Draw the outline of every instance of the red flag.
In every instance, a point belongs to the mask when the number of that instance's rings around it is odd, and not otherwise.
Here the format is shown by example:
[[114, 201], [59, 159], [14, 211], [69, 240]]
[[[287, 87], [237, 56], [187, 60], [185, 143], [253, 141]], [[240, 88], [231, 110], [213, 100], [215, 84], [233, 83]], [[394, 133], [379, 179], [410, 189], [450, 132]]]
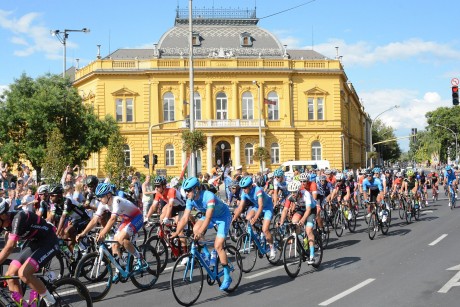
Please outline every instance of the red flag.
[[264, 98], [264, 104], [272, 105], [276, 105], [276, 101], [271, 100]]

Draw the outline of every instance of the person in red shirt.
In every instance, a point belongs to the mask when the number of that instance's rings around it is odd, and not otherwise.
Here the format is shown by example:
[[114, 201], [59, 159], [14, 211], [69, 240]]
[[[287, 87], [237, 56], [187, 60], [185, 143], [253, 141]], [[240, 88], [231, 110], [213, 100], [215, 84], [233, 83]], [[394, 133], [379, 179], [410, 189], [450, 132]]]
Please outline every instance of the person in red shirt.
[[160, 221], [168, 221], [172, 217], [185, 210], [185, 201], [179, 191], [174, 188], [167, 188], [166, 186], [167, 182], [165, 176], [159, 176], [155, 178], [154, 184], [156, 191], [155, 197], [153, 201], [152, 205], [147, 214], [146, 218], [148, 219], [156, 211], [159, 204], [161, 211], [160, 217]]
[[323, 229], [323, 222], [320, 214], [321, 210], [322, 210], [321, 205], [317, 200], [317, 194], [318, 190], [316, 182], [316, 173], [303, 173], [301, 174], [300, 174], [299, 178], [302, 184], [300, 190], [307, 190], [312, 196], [316, 203], [316, 220], [320, 229]]
[[326, 177], [327, 175], [326, 181], [330, 183], [331, 183], [331, 184], [334, 188], [336, 184], [336, 180], [335, 176], [331, 170], [326, 170], [325, 173]]

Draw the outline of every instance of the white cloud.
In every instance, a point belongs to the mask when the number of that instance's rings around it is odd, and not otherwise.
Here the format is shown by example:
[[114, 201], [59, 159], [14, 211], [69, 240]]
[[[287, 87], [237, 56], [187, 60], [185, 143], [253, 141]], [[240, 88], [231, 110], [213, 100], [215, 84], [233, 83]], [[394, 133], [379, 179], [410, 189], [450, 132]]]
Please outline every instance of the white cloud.
[[0, 95], [2, 95], [4, 91], [8, 89], [10, 87], [7, 85], [0, 85]]
[[300, 38], [292, 36], [289, 31], [281, 30], [275, 30], [273, 32], [278, 39], [280, 40], [283, 45], [287, 45], [288, 50], [289, 49], [297, 49], [304, 48], [306, 47], [302, 47]]
[[[41, 14], [34, 12], [29, 13], [17, 18], [11, 12], [0, 10], [0, 27], [11, 31], [12, 35], [10, 39], [15, 45], [23, 46], [23, 49], [17, 49], [14, 51], [14, 55], [21, 57], [29, 56], [35, 53], [40, 52], [44, 53], [47, 58], [54, 59], [62, 58], [62, 44], [55, 38], [50, 35], [50, 30], [41, 23]], [[68, 43], [67, 48], [75, 47], [75, 44]]]
[[441, 61], [450, 60], [460, 60], [460, 52], [455, 48], [448, 44], [443, 44], [431, 41], [426, 41], [414, 38], [399, 42], [393, 42], [380, 46], [375, 46], [370, 43], [365, 41], [361, 41], [353, 44], [349, 44], [341, 39], [332, 39], [325, 43], [314, 46], [314, 50], [319, 52], [331, 58], [335, 58], [336, 54], [335, 47], [339, 47], [339, 54], [344, 57], [342, 60], [345, 65], [356, 66], [361, 65], [368, 66], [380, 62], [384, 62], [419, 57], [419, 58], [428, 57]]

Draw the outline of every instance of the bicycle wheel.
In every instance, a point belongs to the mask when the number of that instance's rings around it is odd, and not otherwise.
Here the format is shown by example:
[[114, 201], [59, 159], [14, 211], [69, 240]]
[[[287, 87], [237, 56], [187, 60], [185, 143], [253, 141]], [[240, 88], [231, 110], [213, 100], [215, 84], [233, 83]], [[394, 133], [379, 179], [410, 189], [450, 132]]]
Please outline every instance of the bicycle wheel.
[[377, 221], [376, 216], [373, 212], [369, 220], [368, 229], [368, 235], [371, 240], [373, 240], [376, 234], [378, 229], [377, 225]]
[[158, 279], [160, 272], [160, 262], [159, 257], [153, 247], [149, 245], [141, 245], [138, 249], [143, 258], [142, 264], [142, 268], [136, 268], [138, 264], [134, 262], [134, 257], [129, 258], [128, 268], [133, 274], [130, 278], [132, 282], [138, 289], [145, 290], [153, 288]]
[[335, 216], [334, 223], [335, 232], [338, 237], [341, 237], [343, 233], [343, 231], [345, 227], [345, 223], [343, 215], [343, 212], [339, 210], [336, 214]]
[[[227, 256], [228, 265], [230, 269], [230, 275], [232, 279], [232, 282], [229, 288], [224, 291], [230, 293], [236, 290], [240, 283], [242, 276], [242, 261], [239, 251], [233, 246], [229, 245], [224, 248], [226, 252]], [[217, 264], [217, 265], [222, 267], [221, 263], [219, 258]], [[221, 281], [218, 277], [217, 281], [219, 286], [221, 285]], [[220, 271], [219, 266], [217, 271]]]
[[244, 233], [244, 228], [243, 230], [244, 224], [244, 222], [239, 221], [235, 221], [235, 222], [231, 224], [229, 232], [230, 238], [232, 241], [236, 243], [239, 237]]
[[313, 267], [317, 269], [320, 265], [322, 261], [323, 255], [323, 244], [321, 236], [318, 232], [317, 230], [313, 230], [315, 240], [314, 243], [315, 243], [314, 246], [315, 249], [314, 254], [314, 262], [312, 265]]
[[405, 218], [407, 223], [410, 224], [412, 221], [412, 203], [409, 201], [406, 206], [405, 209]]
[[[270, 231], [271, 234], [273, 239], [273, 243], [276, 251], [276, 256], [275, 258], [271, 260], [270, 257], [269, 253], [267, 254], [266, 255], [267, 259], [271, 265], [277, 265], [281, 259], [282, 253], [282, 241], [279, 241], [275, 234], [277, 231], [277, 229], [275, 228], [271, 228]], [[269, 245], [267, 242], [266, 247], [266, 249], [269, 250]]]
[[287, 239], [284, 244], [283, 252], [284, 260], [284, 267], [289, 277], [294, 278], [298, 275], [301, 267], [303, 253], [302, 252], [302, 248], [303, 248], [300, 244], [296, 244], [296, 240], [295, 235], [290, 235]]
[[[390, 225], [389, 214], [388, 215], [388, 211], [389, 210], [383, 209], [387, 211], [387, 218], [385, 222], [384, 223], [382, 218], [382, 221], [380, 221], [381, 230], [382, 234], [386, 235], [388, 233]], [[385, 212], [384, 213], [385, 215]]]
[[242, 272], [249, 273], [254, 268], [257, 258], [258, 251], [256, 246], [250, 235], [246, 233], [240, 236], [236, 244], [236, 247], [239, 252], [242, 259]]
[[147, 240], [145, 245], [149, 245], [153, 247], [156, 252], [159, 258], [160, 264], [160, 273], [163, 272], [167, 265], [169, 260], [169, 252], [170, 250], [166, 243], [166, 242], [163, 238], [159, 238], [156, 234]]
[[147, 237], [148, 237], [146, 241], [147, 243], [147, 240], [151, 237], [155, 235], [157, 235], [158, 229], [158, 228], [160, 225], [160, 223], [159, 222], [155, 222], [150, 228], [148, 231], [148, 233]]
[[[170, 284], [174, 297], [179, 304], [183, 306], [189, 306], [195, 303], [198, 299], [202, 291], [204, 278], [203, 271], [198, 259], [190, 254], [185, 254], [178, 258], [173, 267], [170, 280]], [[182, 265], [181, 263], [184, 258], [188, 258], [187, 265]]]
[[356, 225], [357, 217], [358, 213], [354, 207], [350, 212], [349, 214], [352, 214], [352, 218], [348, 220], [348, 223], [349, 231], [353, 233], [356, 229]]
[[94, 302], [98, 301], [104, 298], [110, 290], [112, 283], [113, 273], [110, 261], [105, 254], [99, 264], [99, 252], [93, 252], [82, 257], [77, 266], [75, 272], [74, 277], [80, 281], [83, 285], [87, 287], [91, 297]]
[[405, 219], [405, 204], [404, 200], [401, 199], [399, 202], [399, 209], [398, 211], [400, 219]]
[[64, 262], [60, 253], [59, 253], [54, 257], [46, 264], [42, 270], [43, 275], [48, 274], [50, 274], [47, 276], [53, 276], [55, 280], [56, 279], [61, 279], [64, 275]]
[[328, 229], [326, 227], [324, 230], [320, 230], [319, 227], [317, 230], [318, 232], [321, 236], [323, 249], [326, 249], [328, 245], [329, 241], [330, 233]]
[[[56, 301], [56, 304], [52, 306], [86, 306], [90, 307], [93, 306], [92, 299], [88, 290], [81, 282], [74, 278], [66, 277], [62, 278], [47, 286], [48, 291], [52, 294]], [[41, 299], [39, 306], [42, 307], [46, 307], [46, 303]]]

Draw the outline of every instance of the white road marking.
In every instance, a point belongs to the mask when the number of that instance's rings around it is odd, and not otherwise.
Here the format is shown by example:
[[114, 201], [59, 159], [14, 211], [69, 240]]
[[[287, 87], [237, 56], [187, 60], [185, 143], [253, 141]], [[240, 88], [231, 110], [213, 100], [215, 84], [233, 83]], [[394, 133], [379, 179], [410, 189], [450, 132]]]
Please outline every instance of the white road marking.
[[364, 287], [374, 281], [376, 280], [372, 278], [370, 278], [353, 287], [329, 299], [319, 304], [319, 306], [327, 306], [344, 297]]
[[[447, 293], [451, 288], [456, 286], [460, 286], [460, 281], [459, 283], [460, 277], [460, 272], [457, 272], [438, 292], [441, 293]], [[460, 269], [460, 265], [459, 265], [446, 269], [449, 270], [454, 270], [459, 271]]]
[[447, 237], [448, 234], [444, 234], [442, 235], [438, 238], [429, 244], [427, 245], [432, 246], [433, 246], [440, 242], [442, 240], [446, 237]]
[[284, 269], [284, 266], [278, 266], [280, 267], [275, 267], [271, 269], [264, 270], [264, 271], [250, 276], [246, 276], [243, 278], [248, 279], [252, 279], [269, 273], [282, 269]]

